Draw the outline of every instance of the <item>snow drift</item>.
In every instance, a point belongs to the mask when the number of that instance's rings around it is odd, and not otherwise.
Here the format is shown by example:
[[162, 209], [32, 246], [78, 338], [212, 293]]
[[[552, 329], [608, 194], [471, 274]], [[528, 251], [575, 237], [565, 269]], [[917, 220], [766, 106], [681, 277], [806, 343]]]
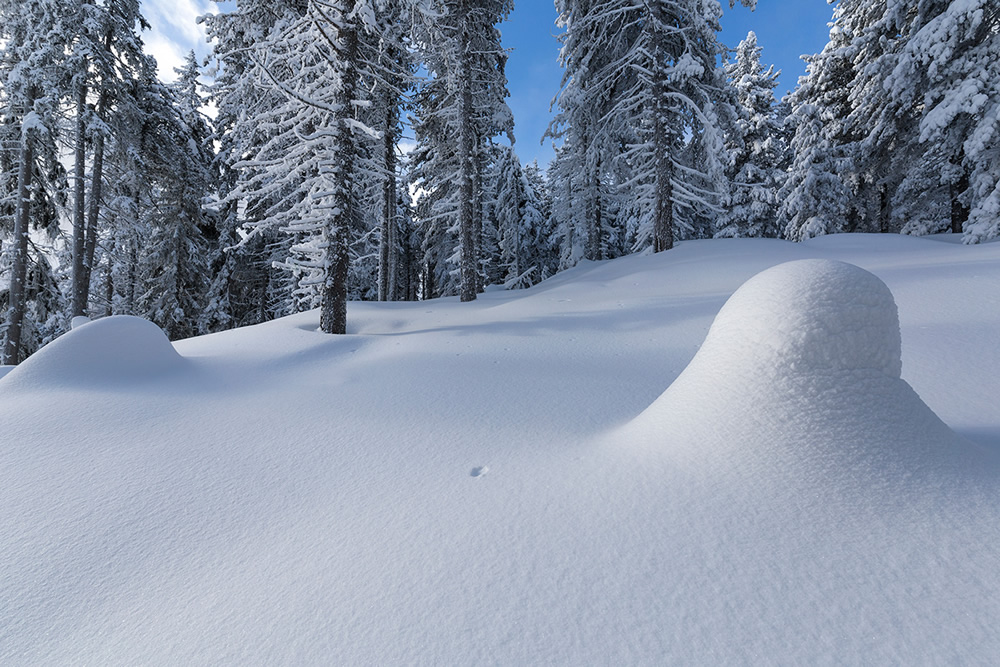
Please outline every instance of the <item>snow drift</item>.
[[[990, 663], [1000, 652], [1000, 499], [997, 466], [975, 446], [1000, 451], [995, 379], [1000, 373], [1000, 244], [970, 247], [904, 237], [839, 235], [796, 244], [761, 239], [685, 242], [670, 252], [587, 264], [526, 291], [485, 293], [477, 302], [351, 303], [352, 335], [317, 334], [317, 312], [174, 343], [179, 358], [152, 324], [126, 319], [97, 320], [69, 332], [0, 383], [0, 665], [506, 664], [865, 664]], [[830, 262], [788, 264], [741, 283], [781, 262], [815, 257], [850, 261], [874, 273]], [[911, 385], [961, 438], [944, 426], [907, 385]]]
[[784, 263], [758, 274], [737, 290], [721, 309], [694, 360], [662, 395], [625, 430], [627, 439], [667, 441], [676, 455], [716, 466], [747, 466], [751, 461], [782, 472], [790, 481], [815, 478], [811, 465], [820, 464], [832, 474], [874, 484], [878, 480], [912, 478], [918, 470], [939, 475], [958, 466], [978, 466], [980, 451], [954, 434], [901, 378], [901, 341], [897, 308], [889, 288], [876, 276], [856, 266], [834, 260], [810, 259]]
[[103, 389], [124, 389], [137, 382], [155, 382], [165, 374], [183, 367], [184, 362], [160, 328], [143, 318], [120, 315], [87, 322], [77, 318], [72, 329], [41, 349], [0, 379], [0, 391], [28, 390], [42, 388], [99, 386]]

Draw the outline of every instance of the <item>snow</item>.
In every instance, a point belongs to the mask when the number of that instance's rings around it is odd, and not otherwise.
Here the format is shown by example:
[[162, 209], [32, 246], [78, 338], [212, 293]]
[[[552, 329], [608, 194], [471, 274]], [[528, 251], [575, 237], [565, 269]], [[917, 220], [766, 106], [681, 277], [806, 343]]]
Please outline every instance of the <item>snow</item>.
[[129, 389], [133, 383], [154, 384], [164, 376], [185, 366], [184, 361], [159, 327], [144, 319], [131, 316], [112, 316], [88, 322], [78, 317], [73, 319], [71, 331], [58, 338], [15, 368], [5, 378], [3, 387], [10, 391], [22, 392], [77, 387], [119, 391]]
[[799, 243], [741, 239], [687, 242], [666, 253], [584, 264], [525, 291], [490, 291], [469, 305], [450, 299], [404, 304], [351, 303], [349, 336], [321, 335], [316, 312], [170, 345], [152, 325], [133, 318], [106, 318], [75, 328], [0, 380], [0, 664], [479, 664], [985, 663], [1000, 652], [995, 626], [1000, 614], [1000, 417], [995, 404], [1000, 364], [1000, 243], [970, 246], [899, 236], [834, 235]]

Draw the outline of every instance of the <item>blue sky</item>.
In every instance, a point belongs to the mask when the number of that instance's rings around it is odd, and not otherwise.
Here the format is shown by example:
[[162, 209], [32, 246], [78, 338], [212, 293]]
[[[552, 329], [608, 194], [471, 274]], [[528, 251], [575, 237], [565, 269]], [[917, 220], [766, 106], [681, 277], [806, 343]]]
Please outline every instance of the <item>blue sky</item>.
[[[549, 110], [550, 102], [559, 89], [562, 71], [557, 62], [558, 48], [555, 8], [550, 0], [515, 0], [515, 8], [508, 21], [501, 25], [504, 45], [511, 50], [507, 67], [510, 95], [508, 102], [514, 112], [515, 122], [516, 151], [525, 164], [536, 158], [543, 167], [552, 157], [552, 148], [539, 142], [552, 116]], [[794, 88], [796, 80], [805, 71], [799, 55], [819, 52], [827, 41], [832, 8], [825, 0], [759, 0], [759, 8], [752, 12], [741, 6], [729, 10], [727, 0], [722, 0], [724, 12], [721, 39], [728, 47], [735, 47], [751, 29], [756, 32], [765, 64], [774, 64], [782, 73], [777, 91], [779, 96]], [[197, 16], [216, 11], [216, 4], [210, 0], [144, 0], [142, 10], [154, 29], [144, 35], [148, 49], [158, 60], [162, 77], [173, 79], [172, 68], [182, 64], [184, 54], [193, 47], [202, 56], [209, 50], [203, 34], [194, 21]]]
[[[516, 151], [525, 164], [536, 158], [542, 166], [554, 155], [548, 141], [542, 146], [539, 142], [552, 116], [548, 110], [551, 99], [558, 92], [562, 71], [557, 62], [559, 45], [555, 37], [558, 31], [555, 25], [557, 15], [552, 3], [546, 0], [515, 0], [515, 9], [508, 21], [501, 26], [505, 47], [512, 48], [507, 67], [510, 95], [508, 102], [514, 113], [515, 123]], [[732, 49], [752, 30], [756, 33], [765, 65], [774, 64], [782, 73], [776, 93], [779, 97], [794, 88], [797, 78], [805, 73], [805, 65], [798, 56], [820, 52], [828, 40], [832, 7], [824, 0], [759, 0], [758, 8], [753, 12], [739, 5], [730, 10], [726, 0], [722, 0], [723, 14], [721, 40]]]

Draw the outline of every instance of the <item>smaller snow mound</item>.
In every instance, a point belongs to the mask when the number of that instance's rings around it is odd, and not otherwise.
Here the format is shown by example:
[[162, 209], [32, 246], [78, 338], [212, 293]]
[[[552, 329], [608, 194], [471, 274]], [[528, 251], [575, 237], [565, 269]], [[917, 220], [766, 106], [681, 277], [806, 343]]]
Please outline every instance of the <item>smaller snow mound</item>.
[[0, 380], [0, 389], [28, 389], [104, 385], [109, 388], [156, 378], [183, 366], [183, 360], [161, 329], [148, 320], [131, 316], [111, 316], [76, 326], [32, 355]]

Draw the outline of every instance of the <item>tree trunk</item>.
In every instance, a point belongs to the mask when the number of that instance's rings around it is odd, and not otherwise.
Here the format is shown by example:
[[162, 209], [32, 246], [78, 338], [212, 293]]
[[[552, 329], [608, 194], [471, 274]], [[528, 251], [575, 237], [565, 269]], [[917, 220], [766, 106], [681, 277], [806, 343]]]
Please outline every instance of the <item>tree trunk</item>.
[[396, 257], [395, 220], [396, 198], [396, 160], [395, 147], [397, 135], [396, 127], [398, 114], [396, 101], [391, 93], [387, 93], [384, 102], [386, 106], [386, 119], [383, 135], [384, 178], [383, 187], [383, 213], [381, 223], [381, 233], [379, 249], [378, 301], [395, 300], [395, 271]]
[[473, 173], [473, 230], [472, 237], [474, 245], [474, 256], [476, 260], [476, 294], [484, 292], [486, 273], [484, 262], [483, 236], [484, 222], [484, 208], [482, 183], [483, 179], [483, 162], [482, 157], [486, 151], [480, 149], [478, 136], [474, 153], [474, 161], [475, 169]]
[[601, 161], [597, 157], [595, 167], [591, 175], [593, 192], [593, 238], [592, 242], [593, 248], [593, 255], [592, 259], [599, 261], [605, 259], [603, 234], [602, 201], [600, 186], [601, 180]]
[[670, 130], [668, 126], [667, 75], [662, 65], [668, 56], [666, 37], [664, 30], [666, 20], [663, 14], [663, 8], [657, 5], [660, 15], [653, 17], [653, 55], [654, 61], [652, 65], [654, 79], [653, 86], [654, 112], [653, 126], [654, 177], [653, 244], [654, 253], [672, 249], [674, 244], [673, 221], [673, 183], [674, 167], [672, 157], [673, 149]]
[[28, 233], [33, 154], [33, 146], [28, 136], [26, 132], [22, 135], [18, 175], [17, 197], [13, 235], [13, 245], [7, 333], [3, 354], [3, 363], [8, 365], [20, 363], [20, 356], [22, 327], [26, 309], [26, 292]]
[[437, 297], [434, 275], [436, 267], [432, 262], [428, 261], [424, 263], [422, 291], [422, 300], [428, 300]]
[[[87, 315], [90, 288], [95, 257], [98, 225], [101, 206], [103, 179], [103, 167], [105, 139], [103, 131], [98, 130], [94, 139], [94, 156], [92, 169], [91, 190], [86, 227], [84, 233], [84, 257], [79, 281], [74, 280], [74, 302], [79, 290], [80, 314]], [[98, 121], [103, 120], [106, 107], [109, 102], [107, 90], [101, 90], [96, 107], [96, 116]], [[104, 39], [104, 47], [107, 54], [112, 54], [113, 36], [109, 30]]]
[[356, 212], [356, 203], [353, 190], [355, 153], [356, 149], [351, 127], [347, 123], [346, 115], [351, 113], [357, 89], [357, 63], [359, 45], [354, 13], [355, 0], [345, 0], [340, 18], [339, 32], [343, 45], [342, 55], [344, 66], [342, 87], [339, 100], [342, 117], [335, 118], [338, 143], [333, 161], [332, 182], [334, 186], [333, 209], [330, 220], [323, 232], [325, 247], [325, 280], [321, 300], [320, 328], [324, 333], [345, 334], [347, 326], [347, 311], [350, 229], [350, 223]]
[[78, 86], [76, 106], [77, 105], [74, 176], [74, 192], [72, 266], [72, 292], [71, 317], [83, 316], [87, 309], [87, 286], [84, 281], [86, 273], [84, 269], [86, 241], [85, 214], [85, 193], [86, 187], [85, 176], [86, 106], [87, 86], [82, 83]]
[[80, 288], [83, 293], [83, 305], [82, 314], [86, 315], [88, 310], [89, 292], [96, 250], [97, 232], [101, 207], [103, 180], [104, 133], [98, 132], [94, 140], [94, 156], [91, 180], [91, 192], [86, 225], [83, 270]]
[[105, 279], [105, 297], [106, 301], [105, 316], [109, 317], [113, 315], [114, 289], [113, 271], [110, 260], [106, 266]]
[[879, 187], [879, 209], [880, 233], [891, 233], [891, 215], [889, 189], [887, 185], [883, 183]]
[[958, 180], [950, 185], [951, 212], [950, 216], [951, 222], [951, 232], [957, 234], [962, 234], [964, 230], [964, 226], [969, 216], [969, 207], [964, 204], [961, 199], [970, 186], [970, 180], [968, 171], [963, 164], [964, 160], [964, 149], [962, 155], [951, 162], [960, 173]]
[[467, 0], [459, 2], [457, 19], [460, 27], [460, 37], [458, 44], [461, 50], [458, 60], [458, 79], [460, 103], [458, 159], [459, 193], [458, 215], [461, 248], [460, 271], [461, 278], [460, 291], [460, 300], [466, 302], [477, 299], [477, 276], [479, 260], [476, 254], [474, 210], [475, 200], [473, 177], [475, 169], [475, 133], [473, 125], [473, 105], [471, 47], [469, 43], [470, 23]]

